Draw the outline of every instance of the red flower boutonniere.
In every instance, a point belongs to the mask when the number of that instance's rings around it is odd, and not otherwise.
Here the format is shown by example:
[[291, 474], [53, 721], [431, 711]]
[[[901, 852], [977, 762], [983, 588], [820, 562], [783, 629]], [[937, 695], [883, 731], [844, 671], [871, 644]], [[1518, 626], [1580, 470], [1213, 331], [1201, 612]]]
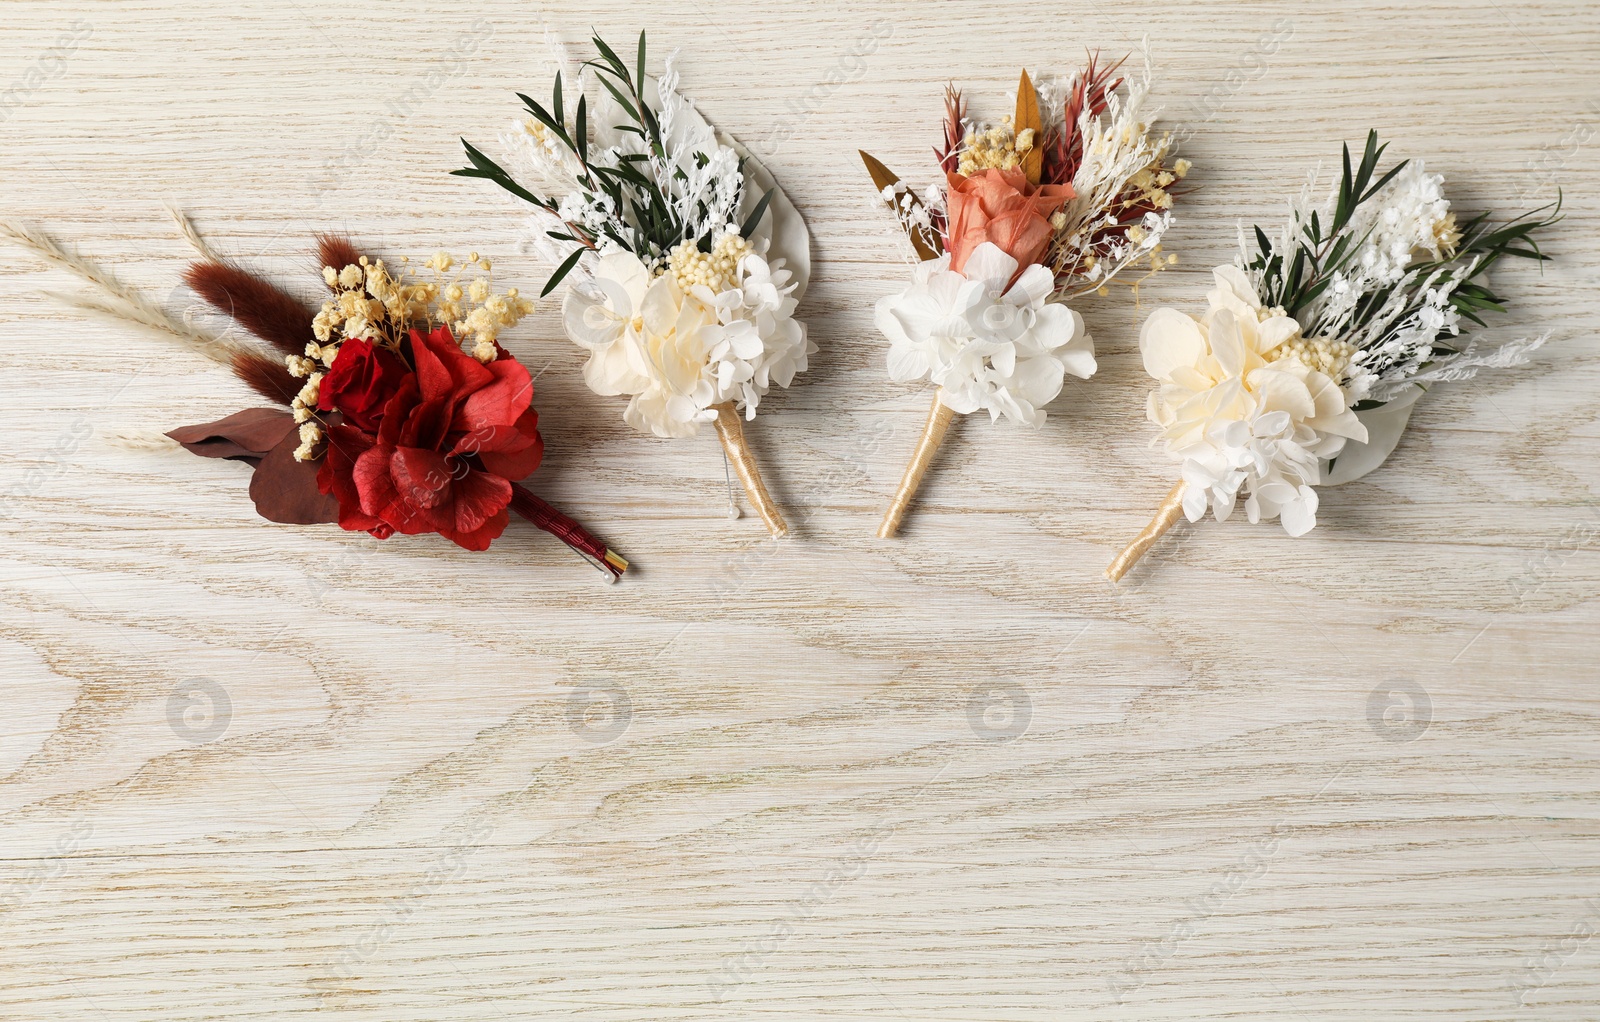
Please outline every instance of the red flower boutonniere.
[[627, 569], [627, 560], [522, 485], [541, 463], [544, 449], [532, 403], [533, 382], [527, 370], [498, 343], [498, 334], [534, 308], [513, 289], [494, 293], [487, 260], [474, 255], [463, 265], [441, 252], [425, 263], [434, 279], [418, 283], [361, 254], [343, 237], [319, 238], [323, 281], [331, 295], [316, 314], [283, 290], [214, 256], [180, 216], [180, 226], [207, 258], [190, 266], [185, 278], [198, 294], [275, 351], [204, 335], [149, 303], [98, 268], [34, 230], [7, 223], [6, 233], [52, 262], [74, 271], [108, 296], [83, 306], [193, 343], [280, 407], [248, 408], [212, 422], [176, 429], [166, 434], [196, 455], [242, 461], [254, 467], [249, 491], [259, 513], [270, 521], [293, 524], [332, 523], [379, 537], [435, 533], [468, 550], [484, 551], [507, 527], [512, 512], [551, 533], [615, 579]]

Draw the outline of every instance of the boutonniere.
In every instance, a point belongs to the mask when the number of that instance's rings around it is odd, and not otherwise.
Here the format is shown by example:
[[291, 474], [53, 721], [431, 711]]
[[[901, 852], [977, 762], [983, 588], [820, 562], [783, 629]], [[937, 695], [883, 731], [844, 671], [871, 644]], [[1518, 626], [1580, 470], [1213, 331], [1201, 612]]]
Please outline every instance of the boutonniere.
[[1559, 220], [1559, 203], [1496, 226], [1487, 212], [1461, 222], [1444, 195], [1442, 175], [1427, 173], [1421, 161], [1405, 161], [1378, 175], [1383, 147], [1372, 132], [1358, 164], [1344, 146], [1342, 177], [1332, 193], [1317, 201], [1308, 187], [1280, 232], [1243, 234], [1237, 262], [1216, 268], [1206, 311], [1196, 318], [1166, 307], [1151, 313], [1139, 334], [1144, 367], [1159, 385], [1149, 393], [1148, 415], [1181, 475], [1146, 528], [1108, 567], [1106, 577], [1117, 581], [1181, 515], [1196, 523], [1210, 510], [1219, 522], [1231, 516], [1241, 498], [1249, 522], [1277, 519], [1290, 536], [1303, 536], [1315, 526], [1319, 485], [1334, 485], [1360, 478], [1380, 466], [1398, 443], [1416, 401], [1432, 384], [1470, 379], [1483, 369], [1523, 365], [1548, 336], [1512, 341], [1485, 352], [1462, 337], [1468, 323], [1484, 325], [1479, 313], [1505, 310], [1505, 302], [1488, 287], [1487, 272], [1505, 257], [1546, 260], [1533, 235]]
[[1114, 77], [1118, 66], [1100, 67], [1092, 62], [1068, 82], [1034, 82], [1022, 72], [1014, 114], [995, 126], [970, 120], [961, 92], [947, 88], [943, 137], [935, 149], [943, 179], [919, 193], [865, 151], [861, 155], [882, 198], [895, 213], [919, 259], [910, 288], [877, 303], [874, 322], [889, 340], [888, 375], [897, 382], [927, 380], [937, 387], [922, 436], [879, 530], [880, 539], [894, 536], [955, 415], [982, 411], [1036, 428], [1046, 420], [1045, 406], [1061, 392], [1066, 374], [1087, 380], [1096, 370], [1093, 342], [1080, 315], [1066, 303], [1105, 287], [1127, 268], [1146, 264], [1152, 273], [1175, 258], [1161, 253], [1178, 184], [1190, 168], [1187, 160], [1168, 161], [1171, 136], [1152, 134], [1144, 107], [1149, 85], [1149, 70], [1136, 82]]
[[204, 258], [190, 265], [184, 280], [204, 301], [254, 335], [259, 344], [205, 333], [185, 320], [173, 317], [107, 272], [37, 231], [14, 224], [3, 225], [12, 238], [97, 288], [94, 297], [63, 297], [74, 308], [181, 340], [223, 364], [274, 406], [243, 409], [218, 420], [174, 429], [166, 435], [194, 454], [243, 462], [253, 469], [249, 492], [259, 514], [271, 522], [294, 524], [331, 523], [378, 537], [435, 533], [468, 550], [483, 551], [504, 531], [513, 513], [556, 536], [614, 579], [626, 570], [628, 561], [522, 485], [543, 460], [530, 375], [497, 341], [498, 334], [532, 310], [532, 303], [512, 289], [496, 293], [486, 257], [460, 265], [442, 251], [424, 264], [430, 275], [413, 279], [407, 270], [361, 254], [345, 237], [320, 236], [321, 281], [329, 296], [316, 312], [279, 287], [212, 253], [182, 215], [174, 215]]
[[[531, 206], [532, 234], [555, 269], [543, 292], [568, 282], [562, 317], [568, 338], [590, 353], [583, 377], [594, 393], [629, 397], [623, 419], [638, 430], [662, 437], [687, 437], [712, 422], [750, 497], [774, 537], [788, 530], [744, 438], [741, 418], [749, 421], [772, 386], [787, 388], [817, 348], [793, 313], [808, 283], [810, 239], [802, 218], [768, 172], [734, 140], [721, 136], [677, 90], [676, 54], [669, 55], [660, 78], [647, 76], [645, 34], [641, 32], [634, 64], [627, 64], [597, 35], [592, 40], [599, 57], [583, 64], [570, 95], [558, 71], [548, 105], [520, 93], [525, 115], [504, 141], [527, 185], [463, 139], [471, 166], [454, 173], [491, 180]], [[592, 107], [587, 93], [591, 78], [599, 86]]]

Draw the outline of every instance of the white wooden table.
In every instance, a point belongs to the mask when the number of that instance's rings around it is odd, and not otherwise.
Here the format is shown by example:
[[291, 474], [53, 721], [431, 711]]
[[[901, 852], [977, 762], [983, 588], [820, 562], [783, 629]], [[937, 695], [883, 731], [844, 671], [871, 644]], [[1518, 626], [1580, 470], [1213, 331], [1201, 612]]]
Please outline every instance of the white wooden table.
[[[616, 543], [637, 567], [615, 588], [548, 537], [518, 522], [489, 553], [258, 521], [241, 467], [142, 445], [141, 439], [251, 403], [231, 376], [188, 352], [62, 313], [38, 293], [76, 283], [9, 247], [5, 257], [0, 548], [0, 1012], [2, 1019], [611, 1019], [1595, 1019], [1600, 1009], [1600, 839], [1596, 681], [1600, 227], [1600, 28], [1590, 3], [1048, 4], [1008, 12], [991, 3], [523, 3], [10, 0], [5, 6], [0, 88], [22, 85], [0, 126], [4, 212], [38, 221], [163, 299], [190, 253], [161, 208], [180, 203], [216, 246], [313, 296], [309, 234], [331, 226], [392, 257], [474, 249], [497, 258], [497, 277], [535, 291], [549, 268], [518, 252], [516, 208], [485, 184], [454, 178], [461, 134], [488, 144], [517, 111], [513, 92], [547, 89], [541, 19], [577, 45], [591, 24], [624, 46], [648, 17], [656, 59], [681, 46], [684, 90], [763, 157], [810, 218], [817, 275], [803, 309], [822, 348], [798, 387], [772, 397], [750, 434], [796, 534], [773, 544], [752, 514], [731, 522], [715, 436], [670, 443], [633, 434], [614, 401], [589, 394], [550, 301], [508, 340], [536, 372], [549, 455], [536, 489]], [[1491, 337], [1554, 331], [1536, 365], [1430, 395], [1386, 469], [1324, 497], [1319, 529], [1296, 541], [1274, 526], [1186, 525], [1117, 589], [1099, 571], [1168, 489], [1170, 466], [1148, 444], [1136, 325], [1154, 304], [1200, 305], [1210, 266], [1231, 256], [1235, 221], [1274, 223], [1307, 170], [1371, 128], [1448, 175], [1459, 208], [1526, 209], [1566, 191], [1568, 219], [1548, 239], [1555, 263], [1499, 276], [1517, 309]], [[1201, 184], [1170, 238], [1181, 265], [1144, 288], [1083, 306], [1102, 356], [1095, 380], [1071, 384], [1038, 434], [967, 420], [954, 431], [900, 541], [871, 535], [922, 423], [927, 392], [887, 383], [870, 303], [906, 278], [908, 250], [874, 203], [856, 148], [923, 182], [947, 76], [997, 116], [1020, 68], [1067, 72], [1089, 48], [1120, 56], [1149, 34], [1161, 101]]]

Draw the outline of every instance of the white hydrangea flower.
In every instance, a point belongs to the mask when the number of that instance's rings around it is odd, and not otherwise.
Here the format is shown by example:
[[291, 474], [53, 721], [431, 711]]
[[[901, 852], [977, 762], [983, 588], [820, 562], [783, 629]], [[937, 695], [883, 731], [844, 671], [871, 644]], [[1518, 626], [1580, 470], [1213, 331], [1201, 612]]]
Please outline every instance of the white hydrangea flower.
[[716, 419], [715, 405], [731, 401], [751, 418], [772, 384], [787, 387], [817, 347], [807, 339], [804, 324], [792, 318], [796, 303], [788, 271], [753, 252], [740, 261], [737, 280], [720, 294], [701, 284], [685, 290], [670, 271], [654, 277], [638, 257], [624, 251], [598, 257], [591, 288], [569, 290], [563, 309], [566, 331], [572, 340], [592, 353], [583, 373], [586, 382], [597, 394], [631, 396], [623, 419], [638, 429], [665, 437], [694, 435], [701, 424]]
[[1047, 302], [1055, 283], [1050, 269], [1034, 263], [1015, 278], [1019, 264], [994, 244], [984, 242], [969, 256], [964, 273], [950, 270], [948, 254], [918, 265], [911, 288], [878, 301], [874, 321], [891, 343], [888, 359], [890, 377], [901, 383], [927, 378], [940, 388], [941, 401], [960, 414], [986, 409], [994, 420], [1002, 416], [1037, 428], [1046, 420], [1044, 406], [1061, 392], [1066, 372], [1086, 380], [1096, 369], [1092, 338], [1087, 334], [1081, 315], [1062, 304]]
[[1277, 518], [1291, 536], [1302, 535], [1314, 527], [1322, 461], [1335, 457], [1349, 440], [1367, 441], [1367, 430], [1351, 409], [1351, 397], [1331, 378], [1294, 357], [1272, 358], [1279, 347], [1300, 337], [1300, 324], [1280, 310], [1263, 308], [1246, 275], [1229, 264], [1214, 269], [1215, 288], [1208, 294], [1209, 311], [1198, 320], [1169, 308], [1154, 310], [1141, 329], [1140, 346], [1146, 371], [1161, 384], [1149, 394], [1148, 417], [1162, 429], [1158, 439], [1182, 466], [1185, 516], [1197, 522], [1209, 508], [1219, 521], [1229, 518], [1242, 491], [1250, 522]]
[[798, 303], [792, 296], [795, 286], [781, 259], [771, 262], [753, 252], [740, 259], [737, 282], [727, 290], [710, 297], [717, 311], [717, 324], [706, 328], [709, 354], [709, 368], [716, 387], [715, 404], [731, 400], [753, 420], [760, 400], [774, 384], [786, 389], [796, 374], [808, 368], [808, 356], [818, 349], [808, 338], [804, 324], [792, 317]]

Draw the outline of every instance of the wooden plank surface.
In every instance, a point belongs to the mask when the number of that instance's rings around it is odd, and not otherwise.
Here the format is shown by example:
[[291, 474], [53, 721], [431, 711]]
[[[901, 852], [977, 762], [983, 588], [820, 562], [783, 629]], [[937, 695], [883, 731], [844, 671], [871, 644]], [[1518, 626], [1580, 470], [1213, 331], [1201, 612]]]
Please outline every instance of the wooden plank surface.
[[[75, 285], [22, 253], [6, 250], [0, 475], [0, 1019], [375, 1019], [1595, 1019], [1600, 1013], [1600, 802], [1595, 685], [1600, 286], [1600, 24], [1588, 2], [1056, 4], [1008, 9], [976, 2], [520, 3], [8, 0], [0, 88], [19, 88], [0, 125], [5, 212], [44, 224], [177, 310], [186, 249], [161, 207], [180, 203], [217, 247], [312, 294], [310, 232], [335, 226], [389, 256], [475, 249], [497, 259], [497, 278], [534, 290], [549, 269], [518, 250], [518, 211], [481, 183], [452, 178], [461, 135], [489, 142], [516, 112], [513, 91], [545, 88], [544, 25], [579, 44], [590, 26], [625, 40], [648, 18], [657, 58], [680, 46], [685, 91], [766, 160], [811, 222], [816, 273], [802, 310], [822, 348], [797, 387], [771, 397], [749, 432], [795, 534], [774, 544], [751, 513], [731, 521], [715, 436], [668, 442], [633, 434], [616, 401], [589, 394], [550, 301], [508, 340], [535, 372], [549, 456], [536, 488], [612, 540], [638, 567], [615, 588], [545, 535], [517, 525], [487, 554], [256, 520], [239, 466], [151, 448], [145, 438], [246, 404], [229, 375], [183, 350], [64, 314], [38, 294]], [[1499, 276], [1518, 308], [1494, 337], [1553, 332], [1536, 365], [1431, 394], [1387, 468], [1325, 494], [1318, 530], [1294, 541], [1275, 526], [1185, 525], [1117, 589], [1098, 573], [1168, 488], [1170, 468], [1148, 442], [1136, 325], [1156, 303], [1195, 309], [1240, 220], [1274, 222], [1308, 170], [1372, 128], [1446, 175], [1459, 208], [1528, 209], [1564, 189], [1569, 217], [1549, 238], [1554, 264]], [[1182, 262], [1142, 290], [1084, 303], [1102, 369], [1070, 385], [1040, 432], [960, 422], [899, 541], [871, 535], [926, 413], [926, 392], [887, 382], [871, 302], [905, 280], [909, 255], [859, 169], [857, 147], [924, 181], [946, 78], [963, 83], [980, 113], [1001, 114], [1018, 69], [1067, 72], [1089, 48], [1120, 56], [1149, 36], [1161, 104], [1199, 183], [1169, 240]]]

